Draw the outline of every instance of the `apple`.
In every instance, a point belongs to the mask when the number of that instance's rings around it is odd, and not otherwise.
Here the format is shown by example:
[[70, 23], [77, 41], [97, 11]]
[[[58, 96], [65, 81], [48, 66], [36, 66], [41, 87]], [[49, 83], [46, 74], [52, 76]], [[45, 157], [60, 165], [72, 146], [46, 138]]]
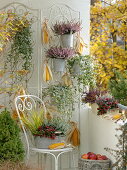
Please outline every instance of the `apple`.
[[102, 157], [98, 157], [97, 160], [103, 160], [103, 158]]
[[[95, 154], [93, 152], [89, 152], [87, 153], [88, 157], [90, 157], [90, 155]], [[89, 159], [91, 158], [87, 158]]]
[[103, 160], [107, 160], [108, 158], [104, 155], [101, 156]]
[[92, 153], [94, 154], [90, 154], [89, 157], [89, 159], [94, 160], [98, 159], [97, 158], [96, 154]]
[[89, 155], [88, 157], [88, 154], [84, 154], [80, 157], [83, 159], [88, 159]]
[[93, 152], [89, 152], [87, 153], [88, 155], [95, 154]]

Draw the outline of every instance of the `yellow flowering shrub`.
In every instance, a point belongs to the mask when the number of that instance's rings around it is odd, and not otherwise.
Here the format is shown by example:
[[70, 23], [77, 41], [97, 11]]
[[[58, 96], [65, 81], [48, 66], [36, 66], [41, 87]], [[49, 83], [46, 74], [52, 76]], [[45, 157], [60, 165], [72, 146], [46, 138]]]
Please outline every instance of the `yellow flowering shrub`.
[[105, 0], [105, 5], [103, 4], [99, 1], [92, 6], [91, 9], [91, 53], [93, 56], [95, 60], [95, 71], [97, 74], [97, 84], [102, 87], [106, 89], [110, 78], [114, 76], [114, 74], [113, 70], [116, 69], [122, 72], [127, 69], [127, 0], [119, 0], [114, 3], [113, 0]]

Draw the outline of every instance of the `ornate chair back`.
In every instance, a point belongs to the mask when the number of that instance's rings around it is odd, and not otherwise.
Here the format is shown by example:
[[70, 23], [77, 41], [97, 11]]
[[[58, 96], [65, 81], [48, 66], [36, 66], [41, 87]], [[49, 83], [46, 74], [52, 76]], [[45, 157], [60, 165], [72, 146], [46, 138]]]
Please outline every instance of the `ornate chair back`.
[[44, 112], [44, 116], [46, 113], [46, 108], [44, 103], [39, 97], [32, 95], [20, 95], [22, 96], [17, 96], [15, 99], [15, 105], [17, 113], [22, 129], [23, 130], [26, 141], [27, 147], [27, 158], [29, 158], [30, 147], [30, 143], [28, 139], [29, 139], [27, 135], [26, 129], [22, 120], [21, 114], [25, 114], [25, 112], [29, 112], [36, 109], [41, 108], [43, 108]]

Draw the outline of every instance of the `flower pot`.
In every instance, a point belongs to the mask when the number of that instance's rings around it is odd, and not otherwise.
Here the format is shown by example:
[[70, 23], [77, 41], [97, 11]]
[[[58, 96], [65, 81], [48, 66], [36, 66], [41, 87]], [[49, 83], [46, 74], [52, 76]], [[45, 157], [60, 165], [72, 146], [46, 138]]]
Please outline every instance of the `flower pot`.
[[92, 103], [94, 104], [91, 104], [92, 113], [96, 113], [97, 114], [98, 109], [97, 111], [98, 105], [96, 103]]
[[59, 72], [64, 72], [65, 68], [65, 61], [66, 60], [62, 59], [57, 58], [59, 59], [55, 58], [53, 60], [54, 71]]
[[62, 36], [61, 34], [60, 41], [60, 45], [64, 48], [69, 47], [73, 47], [73, 34], [63, 34]]
[[73, 75], [80, 75], [80, 67], [79, 63], [75, 62], [72, 68], [72, 71]]
[[33, 139], [35, 140], [35, 145], [38, 149], [39, 148], [47, 149], [49, 145], [56, 143], [57, 143], [61, 142], [65, 140], [65, 137], [59, 136], [58, 136], [54, 139], [52, 139], [44, 137], [37, 136]]

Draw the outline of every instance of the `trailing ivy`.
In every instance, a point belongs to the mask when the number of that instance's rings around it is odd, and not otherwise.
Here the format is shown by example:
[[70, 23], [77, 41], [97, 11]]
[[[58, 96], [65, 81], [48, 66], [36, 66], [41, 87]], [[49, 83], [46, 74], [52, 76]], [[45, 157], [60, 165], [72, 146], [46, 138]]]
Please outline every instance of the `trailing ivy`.
[[59, 84], [57, 85], [52, 85], [45, 89], [43, 89], [42, 97], [44, 100], [44, 98], [49, 96], [51, 101], [51, 104], [55, 105], [58, 109], [59, 112], [64, 116], [66, 115], [68, 118], [71, 117], [73, 109], [74, 99], [74, 92], [72, 88], [68, 86], [64, 86], [64, 85]]
[[32, 47], [32, 43], [31, 36], [32, 38], [31, 26], [29, 25], [28, 27], [24, 27], [19, 31], [18, 31], [13, 39], [13, 41], [11, 45], [11, 49], [10, 50], [6, 60], [6, 65], [4, 66], [10, 65], [11, 69], [11, 71], [13, 71], [19, 69], [30, 70], [32, 65], [31, 63], [32, 59], [32, 54], [33, 52]]

